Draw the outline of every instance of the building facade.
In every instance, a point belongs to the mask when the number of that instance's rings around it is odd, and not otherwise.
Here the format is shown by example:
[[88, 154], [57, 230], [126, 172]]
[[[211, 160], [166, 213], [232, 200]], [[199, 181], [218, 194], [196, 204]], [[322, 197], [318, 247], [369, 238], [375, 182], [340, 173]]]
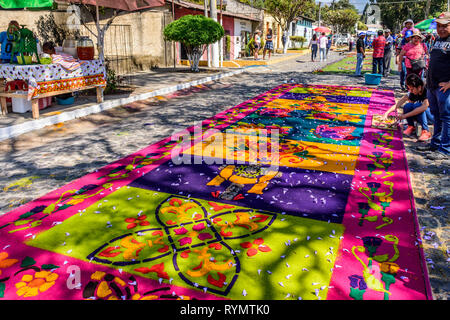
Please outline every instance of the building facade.
[[[293, 48], [299, 45], [289, 40], [289, 36], [300, 36], [305, 37], [306, 41], [305, 41], [304, 45], [308, 44], [314, 32], [313, 27], [314, 20], [303, 16], [299, 16], [299, 17], [289, 25], [288, 34], [287, 44], [288, 48]], [[265, 36], [269, 28], [272, 28], [273, 33], [274, 45], [274, 50], [279, 51], [283, 50], [283, 45], [282, 41], [283, 31], [281, 25], [269, 14], [266, 11], [264, 14], [264, 24], [263, 35]]]
[[[300, 16], [295, 21], [291, 23], [289, 34], [292, 36], [301, 36], [305, 38], [305, 40], [304, 45], [308, 45], [314, 33], [313, 26], [314, 20], [306, 17]], [[295, 45], [291, 40], [290, 45], [291, 43], [290, 47], [294, 47]]]
[[[262, 25], [263, 15], [263, 10], [254, 8], [234, 0], [227, 0], [222, 2], [223, 6], [221, 11], [219, 6], [217, 12], [217, 20], [222, 23], [225, 31], [225, 36], [222, 40], [222, 53], [223, 60], [232, 60], [237, 59], [245, 54], [245, 48], [251, 38], [254, 31]], [[204, 6], [187, 1], [179, 0], [174, 0], [174, 4], [175, 20], [187, 15], [205, 15]], [[177, 63], [187, 59], [186, 52], [181, 44], [177, 44]], [[201, 60], [206, 61], [207, 57], [206, 51]], [[210, 10], [208, 6], [208, 17], [210, 17]], [[172, 4], [172, 0], [168, 1]]]

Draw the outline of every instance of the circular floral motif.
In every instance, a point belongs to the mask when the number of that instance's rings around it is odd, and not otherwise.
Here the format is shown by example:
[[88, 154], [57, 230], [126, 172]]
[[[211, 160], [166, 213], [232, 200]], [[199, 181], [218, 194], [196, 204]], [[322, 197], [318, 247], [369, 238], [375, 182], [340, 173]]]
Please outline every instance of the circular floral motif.
[[34, 275], [28, 274], [23, 275], [21, 282], [16, 283], [17, 292], [16, 292], [18, 296], [28, 297], [32, 297], [36, 296], [41, 292], [45, 292], [54, 285], [59, 276], [58, 274], [47, 271], [38, 271]]

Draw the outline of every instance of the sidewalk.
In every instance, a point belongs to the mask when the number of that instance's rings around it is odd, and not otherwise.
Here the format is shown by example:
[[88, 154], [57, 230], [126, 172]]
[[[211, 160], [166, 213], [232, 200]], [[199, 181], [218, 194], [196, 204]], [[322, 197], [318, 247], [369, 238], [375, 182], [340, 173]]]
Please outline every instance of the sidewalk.
[[[254, 61], [253, 57], [234, 60], [222, 68], [215, 68], [201, 67], [199, 73], [191, 73], [189, 68], [183, 65], [176, 68], [160, 68], [149, 71], [140, 72], [127, 76], [132, 78], [132, 91], [121, 94], [105, 95], [104, 103], [97, 104], [95, 96], [81, 96], [77, 97], [75, 106], [60, 106], [55, 103], [50, 107], [41, 111], [39, 120], [33, 120], [30, 112], [22, 114], [9, 112], [6, 116], [0, 116], [0, 141], [16, 137], [22, 134], [48, 126], [55, 125], [78, 118], [134, 102], [168, 94], [212, 81], [235, 75], [246, 71], [246, 67], [271, 65], [297, 58], [307, 54], [310, 50], [303, 50], [297, 52], [289, 51], [285, 54], [273, 54], [271, 59]], [[227, 67], [229, 65], [234, 67]]]
[[41, 110], [39, 119], [33, 121], [31, 112], [23, 113], [12, 113], [10, 107], [7, 116], [0, 116], [0, 141], [16, 137], [22, 134], [48, 126], [57, 124], [96, 113], [102, 112], [106, 110], [134, 102], [168, 94], [191, 87], [244, 72], [243, 68], [231, 70], [226, 68], [220, 69], [202, 68], [200, 73], [195, 73], [189, 72], [189, 69], [183, 66], [179, 66], [176, 68], [158, 69], [150, 71], [133, 74], [133, 84], [132, 88], [128, 93], [105, 95], [103, 103], [97, 103], [95, 96], [80, 96], [76, 98], [76, 104], [71, 106], [59, 106], [55, 101], [51, 107]]
[[[262, 54], [259, 55], [259, 59], [255, 61], [254, 57], [245, 57], [229, 61], [223, 61], [223, 68], [239, 68], [251, 66], [258, 66], [271, 65], [286, 61], [292, 59], [297, 58], [310, 53], [311, 52], [308, 48], [304, 50], [288, 50], [286, 54], [272, 53], [270, 59], [268, 58], [268, 54], [266, 54], [266, 59], [264, 59]], [[208, 62], [204, 61], [200, 61], [200, 66], [206, 66]], [[189, 66], [189, 62], [186, 60], [182, 60], [183, 65]]]

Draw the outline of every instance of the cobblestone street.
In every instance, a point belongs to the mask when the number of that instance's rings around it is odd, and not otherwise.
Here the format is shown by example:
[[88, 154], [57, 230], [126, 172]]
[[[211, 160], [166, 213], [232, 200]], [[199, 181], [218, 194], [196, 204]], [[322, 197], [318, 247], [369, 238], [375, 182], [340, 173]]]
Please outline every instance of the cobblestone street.
[[[290, 82], [310, 84], [364, 85], [364, 79], [341, 74], [317, 74], [312, 72], [343, 58], [339, 53], [331, 52], [327, 62], [311, 62], [308, 55], [271, 65], [248, 67], [244, 73], [181, 91], [165, 96], [161, 96], [115, 108], [108, 111], [37, 130], [12, 139], [0, 142], [0, 215], [5, 213], [104, 166], [137, 151], [170, 135], [262, 93], [280, 84]], [[450, 194], [449, 161], [436, 162], [428, 160], [414, 149], [417, 144], [414, 139], [404, 139], [410, 172], [415, 196], [417, 212], [434, 299], [449, 300], [450, 256], [450, 233], [449, 220]], [[396, 99], [402, 96], [397, 75], [382, 79], [381, 88], [395, 90]]]

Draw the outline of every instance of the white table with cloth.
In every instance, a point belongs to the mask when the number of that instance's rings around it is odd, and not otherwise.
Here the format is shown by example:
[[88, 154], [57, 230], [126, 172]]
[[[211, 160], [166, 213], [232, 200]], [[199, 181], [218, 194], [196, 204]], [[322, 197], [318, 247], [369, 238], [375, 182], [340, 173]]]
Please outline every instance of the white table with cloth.
[[[32, 111], [34, 120], [39, 118], [39, 112], [38, 99], [86, 89], [97, 88], [97, 103], [103, 102], [103, 89], [106, 85], [105, 66], [100, 60], [89, 60], [82, 63], [80, 67], [72, 71], [68, 71], [59, 64], [38, 64], [28, 65], [0, 64], [0, 99], [3, 115], [7, 114], [6, 98], [24, 98], [32, 102]], [[5, 92], [5, 81], [13, 81], [20, 80], [27, 82], [28, 90], [27, 94], [12, 92]]]

